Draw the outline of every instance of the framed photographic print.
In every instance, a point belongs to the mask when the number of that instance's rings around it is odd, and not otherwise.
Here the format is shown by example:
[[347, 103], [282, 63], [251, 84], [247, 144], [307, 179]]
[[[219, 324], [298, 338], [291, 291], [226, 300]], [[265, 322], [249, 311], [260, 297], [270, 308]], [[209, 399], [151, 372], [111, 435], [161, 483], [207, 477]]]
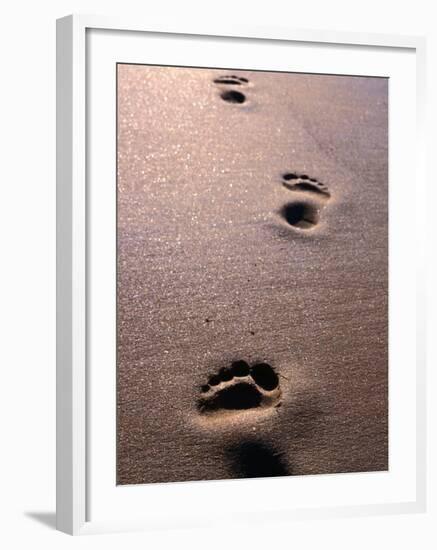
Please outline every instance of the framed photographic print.
[[57, 69], [58, 102], [57, 175], [58, 194], [57, 513], [59, 529], [72, 534], [178, 525], [206, 525], [226, 517], [279, 519], [424, 510], [425, 503], [425, 454], [423, 250], [420, 210], [424, 190], [422, 132], [423, 110], [424, 42], [420, 38], [270, 29], [171, 29], [97, 17], [72, 16], [58, 20]]

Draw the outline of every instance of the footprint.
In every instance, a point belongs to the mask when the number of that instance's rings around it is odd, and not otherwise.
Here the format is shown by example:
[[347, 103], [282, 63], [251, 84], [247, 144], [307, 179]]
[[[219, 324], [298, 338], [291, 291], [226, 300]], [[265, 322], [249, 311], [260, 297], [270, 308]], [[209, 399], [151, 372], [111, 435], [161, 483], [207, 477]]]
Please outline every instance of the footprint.
[[304, 191], [312, 193], [324, 195], [326, 197], [330, 198], [330, 193], [326, 184], [323, 183], [314, 178], [310, 178], [307, 174], [300, 174], [289, 172], [282, 175], [282, 182], [285, 187], [293, 191]]
[[[213, 83], [218, 84], [222, 89], [222, 86], [244, 86], [249, 84], [249, 80], [247, 78], [234, 75], [225, 75], [214, 79]], [[221, 99], [227, 102], [232, 103], [241, 104], [245, 102], [247, 98], [245, 94], [240, 91], [230, 88], [223, 88], [220, 92]]]
[[331, 195], [327, 185], [305, 174], [300, 174], [293, 172], [287, 172], [282, 175], [282, 183], [284, 187], [293, 192], [297, 193], [300, 197], [287, 203], [281, 208], [279, 212], [283, 219], [291, 226], [300, 230], [306, 230], [313, 229], [319, 222], [321, 212], [325, 206]]
[[234, 75], [227, 75], [216, 78], [213, 82], [217, 84], [232, 85], [244, 85], [249, 83], [247, 82], [249, 82], [247, 78]]
[[221, 411], [239, 411], [257, 408], [266, 408], [279, 405], [281, 394], [278, 375], [268, 363], [258, 363], [250, 367], [244, 360], [233, 362], [229, 368], [222, 368], [217, 374], [210, 377], [208, 383], [201, 388], [201, 395], [198, 402], [198, 408], [201, 413], [217, 413]]

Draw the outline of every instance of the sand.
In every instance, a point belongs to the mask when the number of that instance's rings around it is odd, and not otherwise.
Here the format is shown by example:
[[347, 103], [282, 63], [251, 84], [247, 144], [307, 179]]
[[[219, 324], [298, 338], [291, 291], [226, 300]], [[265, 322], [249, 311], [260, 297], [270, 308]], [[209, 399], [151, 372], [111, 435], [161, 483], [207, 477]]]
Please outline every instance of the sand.
[[[388, 138], [387, 79], [374, 78], [118, 65], [118, 278], [117, 483], [125, 484], [248, 477], [375, 471], [388, 469]], [[250, 374], [238, 377], [226, 370], [237, 361], [245, 361]], [[239, 82], [213, 82], [228, 75], [243, 77]], [[264, 381], [253, 368], [266, 363]]]

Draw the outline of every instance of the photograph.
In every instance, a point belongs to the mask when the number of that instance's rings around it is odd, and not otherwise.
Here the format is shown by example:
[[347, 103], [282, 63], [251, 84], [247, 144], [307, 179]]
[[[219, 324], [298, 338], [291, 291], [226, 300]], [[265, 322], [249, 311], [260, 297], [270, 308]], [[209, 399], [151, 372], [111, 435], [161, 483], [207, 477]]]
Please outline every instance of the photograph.
[[317, 550], [437, 550], [437, 445], [435, 385], [437, 381], [437, 250], [436, 179], [430, 172], [437, 134], [437, 32], [431, 2], [402, 10], [396, 2], [252, 2], [223, 1], [201, 8], [197, 0], [55, 2], [20, 0], [3, 5], [4, 85], [0, 87], [4, 141], [2, 164], [2, 261], [3, 363], [2, 546], [6, 550], [118, 550], [121, 544], [132, 550]]
[[116, 65], [117, 136], [116, 289], [117, 485], [389, 471], [388, 360], [388, 78], [377, 76], [293, 73], [233, 68], [208, 68], [120, 63]]

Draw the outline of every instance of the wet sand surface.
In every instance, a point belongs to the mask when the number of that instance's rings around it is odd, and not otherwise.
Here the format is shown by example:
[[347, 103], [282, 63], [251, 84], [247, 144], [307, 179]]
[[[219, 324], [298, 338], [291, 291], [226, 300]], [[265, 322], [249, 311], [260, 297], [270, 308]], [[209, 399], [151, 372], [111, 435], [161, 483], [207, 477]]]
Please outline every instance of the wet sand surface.
[[[388, 466], [388, 227], [387, 79], [348, 77], [118, 65], [118, 281], [117, 480], [119, 484], [387, 470]], [[226, 370], [237, 361], [248, 371]], [[261, 376], [253, 366], [267, 364]], [[213, 82], [228, 75], [242, 78]]]

